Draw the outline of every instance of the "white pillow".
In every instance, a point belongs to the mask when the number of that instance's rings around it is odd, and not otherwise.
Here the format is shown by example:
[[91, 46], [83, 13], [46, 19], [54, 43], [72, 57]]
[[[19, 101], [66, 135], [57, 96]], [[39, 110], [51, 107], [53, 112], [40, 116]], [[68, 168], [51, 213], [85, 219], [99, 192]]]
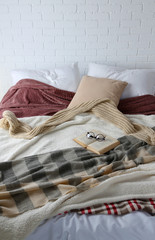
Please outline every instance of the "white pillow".
[[81, 79], [80, 76], [78, 65], [79, 64], [75, 63], [70, 66], [65, 66], [63, 67], [46, 70], [13, 70], [11, 73], [12, 79], [12, 83], [15, 84], [19, 81], [19, 80], [29, 78], [27, 79], [32, 79], [37, 80], [44, 83], [48, 84], [60, 89], [69, 91], [76, 92], [76, 91]]
[[90, 63], [89, 66], [87, 75], [90, 76], [101, 78], [108, 78], [128, 82], [128, 84], [125, 89], [120, 99], [127, 98], [149, 94], [154, 95], [155, 93], [155, 69], [126, 69], [113, 66], [110, 66], [93, 63]]

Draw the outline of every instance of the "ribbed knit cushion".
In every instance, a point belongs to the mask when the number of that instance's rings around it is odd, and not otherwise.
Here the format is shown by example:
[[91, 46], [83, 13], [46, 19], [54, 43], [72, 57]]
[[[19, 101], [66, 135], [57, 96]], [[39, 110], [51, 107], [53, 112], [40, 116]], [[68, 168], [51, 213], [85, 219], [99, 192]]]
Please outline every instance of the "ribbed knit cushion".
[[98, 99], [106, 98], [111, 100], [114, 104], [116, 106], [118, 105], [121, 95], [124, 89], [127, 85], [127, 83], [125, 82], [120, 81], [111, 79], [101, 78], [97, 78], [88, 76], [84, 76], [81, 81], [77, 90], [77, 91], [69, 105], [68, 108], [71, 108], [82, 103]]

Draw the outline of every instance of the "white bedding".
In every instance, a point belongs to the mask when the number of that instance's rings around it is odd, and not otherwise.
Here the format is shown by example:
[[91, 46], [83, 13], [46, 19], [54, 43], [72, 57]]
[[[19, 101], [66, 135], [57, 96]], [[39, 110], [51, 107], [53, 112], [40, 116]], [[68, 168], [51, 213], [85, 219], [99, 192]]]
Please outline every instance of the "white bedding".
[[[78, 146], [72, 139], [82, 133], [92, 129], [100, 129], [107, 134], [113, 136], [117, 138], [124, 135], [122, 131], [113, 125], [108, 123], [103, 120], [99, 120], [98, 118], [91, 114], [84, 113], [77, 116], [72, 120], [62, 124], [60, 126], [56, 127], [54, 131], [45, 135], [41, 135], [37, 136], [31, 140], [18, 139], [12, 138], [9, 136], [7, 131], [0, 129], [0, 153], [1, 151], [0, 161], [7, 161], [21, 158], [30, 155], [52, 151], [54, 150], [68, 148], [66, 147]], [[39, 209], [34, 209], [30, 217], [30, 212], [23, 214], [16, 218], [16, 222], [13, 224], [13, 219], [9, 219], [0, 217], [0, 240], [15, 240], [19, 239], [20, 240], [24, 239], [25, 235], [34, 229], [44, 218], [48, 218], [59, 213], [59, 208], [61, 205], [61, 211], [66, 210], [66, 204], [69, 209], [73, 204], [75, 208], [80, 207], [81, 201], [84, 208], [84, 201], [90, 198], [91, 200], [91, 194], [94, 195], [94, 189], [87, 192], [87, 196], [82, 194], [78, 196], [73, 197], [72, 201], [67, 200], [65, 205], [63, 205], [63, 201], [65, 198], [65, 196], [59, 200], [58, 200], [52, 205], [49, 203]], [[155, 125], [155, 115], [150, 116], [138, 115], [130, 115], [129, 118], [133, 121], [152, 127]], [[141, 166], [139, 167], [141, 171], [138, 175], [135, 170], [131, 175], [129, 170], [128, 178], [129, 182], [132, 181], [132, 177], [137, 177], [137, 183], [141, 178], [141, 174], [147, 170], [146, 175], [155, 176], [155, 167], [151, 169], [151, 164], [150, 167], [146, 169]], [[32, 126], [39, 124], [50, 117], [37, 117], [25, 118], [21, 120], [26, 122]], [[135, 185], [140, 194], [139, 196], [143, 196], [143, 190], [147, 191], [148, 182], [144, 182], [143, 189], [139, 189], [139, 185]], [[123, 185], [123, 176], [118, 176], [117, 179], [119, 183], [122, 182], [122, 197], [126, 189], [126, 185]], [[153, 178], [151, 179], [152, 185], [152, 190], [155, 194], [155, 179]], [[105, 197], [111, 199], [111, 192], [107, 191], [108, 195], [106, 197], [106, 187], [105, 190]], [[109, 179], [109, 185], [107, 185], [107, 190], [111, 183]], [[72, 239], [74, 238], [67, 237], [63, 239]], [[99, 194], [101, 191], [96, 188]], [[98, 195], [98, 199], [100, 199], [100, 195]], [[135, 215], [133, 213], [133, 221]], [[116, 189], [118, 186], [116, 183]], [[131, 199], [132, 197], [132, 191], [131, 193]], [[114, 222], [116, 218], [113, 218]], [[14, 224], [14, 228], [10, 228], [13, 226]], [[113, 234], [115, 237], [115, 231]], [[118, 239], [116, 238], [110, 238], [113, 239]], [[121, 199], [121, 196], [118, 197]]]
[[[77, 116], [72, 120], [62, 124], [56, 127], [54, 131], [45, 135], [41, 135], [37, 136], [30, 140], [11, 138], [6, 130], [0, 129], [0, 162], [7, 161], [20, 158], [31, 155], [48, 152], [53, 150], [66, 149], [64, 148], [79, 146], [72, 139], [85, 132], [95, 129], [100, 130], [106, 134], [110, 135], [117, 138], [124, 135], [123, 131], [112, 124], [98, 118], [92, 114], [84, 113]], [[137, 123], [141, 123], [152, 128], [155, 124], [155, 115], [146, 116], [144, 115], [125, 115], [131, 120]], [[39, 116], [35, 117], [22, 118], [21, 120], [29, 124], [33, 127], [42, 123], [50, 117], [48, 116]]]

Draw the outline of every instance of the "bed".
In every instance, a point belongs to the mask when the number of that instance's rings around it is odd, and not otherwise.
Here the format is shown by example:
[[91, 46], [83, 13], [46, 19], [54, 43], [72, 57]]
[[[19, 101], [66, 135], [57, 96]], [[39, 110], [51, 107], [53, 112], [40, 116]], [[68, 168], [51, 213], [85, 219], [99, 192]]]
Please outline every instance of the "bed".
[[[17, 74], [13, 72], [15, 85], [10, 88], [3, 98], [0, 105], [0, 136], [0, 178], [1, 182], [0, 215], [0, 239], [20, 240], [47, 239], [104, 239], [123, 239], [127, 237], [131, 239], [153, 239], [154, 234], [155, 192], [155, 107], [154, 87], [155, 83], [155, 70], [128, 70], [94, 64], [90, 64], [87, 76], [80, 81], [76, 63], [70, 68], [60, 69], [51, 74], [51, 72], [26, 72], [18, 78]], [[106, 134], [119, 139], [120, 145], [108, 152], [99, 156], [86, 150], [72, 140], [80, 134], [93, 129], [102, 130]], [[131, 77], [136, 81], [137, 89], [130, 81]], [[74, 82], [72, 88], [69, 80]], [[63, 87], [61, 84], [63, 74]], [[127, 89], [127, 82], [130, 87]], [[135, 89], [133, 94], [132, 87]]]

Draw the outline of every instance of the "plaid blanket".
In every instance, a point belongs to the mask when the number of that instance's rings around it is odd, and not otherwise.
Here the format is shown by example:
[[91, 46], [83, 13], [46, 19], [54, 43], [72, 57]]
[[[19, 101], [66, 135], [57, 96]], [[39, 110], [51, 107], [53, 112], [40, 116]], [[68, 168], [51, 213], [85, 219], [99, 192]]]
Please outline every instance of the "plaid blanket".
[[155, 146], [151, 146], [140, 140], [132, 136], [125, 136], [119, 139], [121, 144], [114, 149], [105, 154], [99, 156], [82, 148], [75, 148], [52, 152], [28, 157], [10, 162], [6, 162], [0, 163], [0, 215], [11, 217], [32, 209], [45, 205], [49, 201], [53, 202], [64, 195], [68, 195], [68, 199], [72, 196], [71, 192], [77, 194], [98, 185], [107, 179], [121, 174], [125, 174], [127, 168], [134, 168], [140, 164], [143, 164], [151, 162], [155, 160]]
[[[83, 214], [97, 214], [116, 215], [121, 215], [136, 211], [140, 210], [143, 211], [147, 212], [152, 215], [155, 215], [155, 199], [149, 198], [151, 199], [132, 199], [124, 201], [113, 203], [115, 202], [110, 203], [96, 204], [86, 208], [80, 209], [74, 209], [69, 212], [75, 212], [82, 215]], [[63, 213], [68, 213], [68, 211], [66, 211]], [[61, 215], [61, 214], [62, 213], [58, 214]]]

